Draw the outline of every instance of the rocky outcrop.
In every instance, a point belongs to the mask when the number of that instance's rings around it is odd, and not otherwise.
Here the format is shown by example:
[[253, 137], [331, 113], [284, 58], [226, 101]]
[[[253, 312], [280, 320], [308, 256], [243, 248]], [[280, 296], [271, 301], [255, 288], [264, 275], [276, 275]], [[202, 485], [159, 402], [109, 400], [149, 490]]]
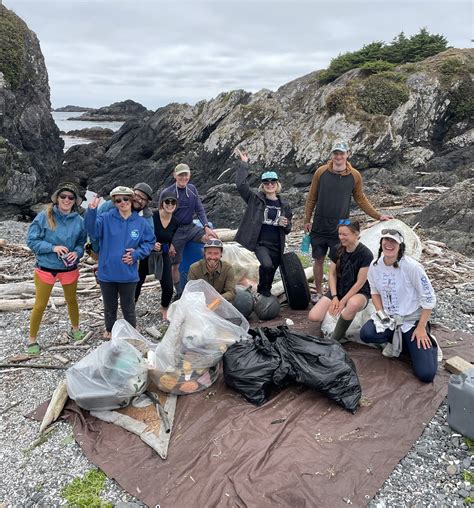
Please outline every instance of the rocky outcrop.
[[470, 178], [456, 184], [448, 191], [431, 203], [418, 214], [416, 219], [432, 238], [446, 243], [450, 249], [457, 250], [471, 256], [474, 255], [474, 178]]
[[72, 105], [68, 105], [66, 106], [54, 109], [55, 112], [82, 112], [93, 111], [94, 108], [85, 107]]
[[27, 212], [30, 205], [47, 199], [59, 176], [63, 155], [63, 142], [59, 135], [59, 131], [51, 116], [50, 93], [46, 68], [37, 37], [18, 16], [0, 4], [0, 92], [0, 209], [3, 216]]
[[72, 137], [77, 137], [94, 140], [108, 140], [113, 136], [114, 132], [112, 129], [100, 127], [92, 127], [88, 128], [74, 130], [60, 133]]
[[151, 114], [152, 114], [152, 111], [147, 110], [144, 106], [132, 100], [126, 100], [121, 102], [117, 102], [107, 106], [97, 109], [93, 109], [77, 117], [70, 118], [74, 120], [93, 121], [125, 121], [136, 118], [142, 118]]

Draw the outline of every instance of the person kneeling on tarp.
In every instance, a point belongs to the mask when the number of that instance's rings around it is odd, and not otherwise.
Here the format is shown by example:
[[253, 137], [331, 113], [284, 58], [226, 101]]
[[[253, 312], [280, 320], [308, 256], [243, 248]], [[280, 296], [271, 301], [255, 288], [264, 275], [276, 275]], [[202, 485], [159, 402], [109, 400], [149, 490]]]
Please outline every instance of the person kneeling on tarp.
[[366, 343], [388, 343], [383, 352], [385, 356], [399, 356], [403, 348], [410, 355], [415, 375], [420, 380], [427, 383], [432, 381], [436, 374], [438, 357], [441, 351], [434, 337], [429, 335], [429, 318], [436, 303], [436, 297], [431, 284], [422, 266], [416, 260], [405, 254], [404, 236], [396, 229], [383, 229], [381, 237], [378, 257], [369, 268], [368, 276], [372, 299], [376, 312], [368, 322], [363, 325], [359, 337]]
[[204, 246], [204, 258], [192, 264], [188, 273], [188, 280], [196, 280], [200, 279], [204, 280], [212, 286], [225, 299], [230, 302], [234, 300], [236, 293], [236, 285], [233, 267], [227, 262], [222, 260], [223, 248], [223, 244], [221, 240], [217, 239], [209, 239]]
[[329, 292], [319, 300], [315, 306], [310, 310], [308, 317], [310, 321], [323, 321], [327, 311], [334, 316], [340, 315], [331, 338], [340, 341], [343, 337], [357, 313], [367, 306], [370, 295], [370, 289], [367, 280], [367, 274], [373, 258], [372, 252], [366, 246], [359, 242], [360, 227], [358, 222], [352, 222], [348, 219], [339, 219], [338, 234], [340, 243], [331, 248], [329, 255], [331, 261], [329, 273]]

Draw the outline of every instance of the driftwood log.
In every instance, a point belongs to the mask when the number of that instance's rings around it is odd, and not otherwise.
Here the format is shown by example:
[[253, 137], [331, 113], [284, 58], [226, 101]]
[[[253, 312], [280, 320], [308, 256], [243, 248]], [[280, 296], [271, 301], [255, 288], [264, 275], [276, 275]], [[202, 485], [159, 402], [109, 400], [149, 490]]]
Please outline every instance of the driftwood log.
[[64, 407], [68, 397], [67, 387], [66, 380], [61, 380], [54, 391], [47, 409], [42, 421], [39, 431], [40, 435], [43, 434], [47, 427], [52, 423], [57, 420], [61, 413]]

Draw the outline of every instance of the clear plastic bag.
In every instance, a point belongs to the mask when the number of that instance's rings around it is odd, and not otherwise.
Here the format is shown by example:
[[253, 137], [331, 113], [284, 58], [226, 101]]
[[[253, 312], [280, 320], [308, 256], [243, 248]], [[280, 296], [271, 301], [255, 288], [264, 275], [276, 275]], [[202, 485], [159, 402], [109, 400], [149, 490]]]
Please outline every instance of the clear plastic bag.
[[248, 285], [248, 281], [258, 282], [259, 276], [259, 268], [260, 264], [254, 253], [244, 248], [237, 243], [231, 242], [226, 242], [223, 251], [222, 259], [230, 263], [234, 270], [236, 283], [244, 285]]
[[127, 406], [133, 397], [144, 392], [148, 383], [148, 365], [145, 359], [147, 350], [154, 346], [147, 341], [127, 322], [121, 319], [116, 321], [112, 330], [112, 339], [98, 347], [66, 371], [67, 386], [69, 397], [75, 401], [81, 407], [88, 410], [109, 410]]
[[217, 365], [228, 347], [237, 341], [246, 337], [249, 327], [248, 322], [233, 305], [228, 302], [211, 286], [203, 280], [194, 280], [188, 282], [179, 301], [171, 305], [168, 315], [171, 323], [163, 339], [155, 350], [154, 367], [150, 371], [150, 377], [160, 389], [169, 393], [182, 394], [195, 392], [209, 387], [217, 377]]

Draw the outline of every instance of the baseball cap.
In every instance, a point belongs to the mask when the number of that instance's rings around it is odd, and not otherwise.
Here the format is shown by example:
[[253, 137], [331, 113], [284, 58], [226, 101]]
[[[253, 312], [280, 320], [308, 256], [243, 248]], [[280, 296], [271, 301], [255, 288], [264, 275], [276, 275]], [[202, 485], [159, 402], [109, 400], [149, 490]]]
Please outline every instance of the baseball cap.
[[402, 234], [397, 230], [393, 229], [382, 229], [381, 234], [381, 238], [390, 238], [394, 240], [399, 244], [404, 243], [404, 238]]
[[187, 164], [183, 163], [181, 163], [176, 166], [174, 171], [175, 175], [177, 175], [185, 173], [190, 173], [190, 168]]
[[345, 152], [345, 153], [349, 151], [349, 147], [347, 142], [339, 140], [333, 143], [331, 150], [331, 153], [338, 151]]
[[266, 171], [268, 172], [264, 172], [261, 176], [261, 181], [270, 179], [277, 180], [279, 179], [277, 173], [273, 171]]

